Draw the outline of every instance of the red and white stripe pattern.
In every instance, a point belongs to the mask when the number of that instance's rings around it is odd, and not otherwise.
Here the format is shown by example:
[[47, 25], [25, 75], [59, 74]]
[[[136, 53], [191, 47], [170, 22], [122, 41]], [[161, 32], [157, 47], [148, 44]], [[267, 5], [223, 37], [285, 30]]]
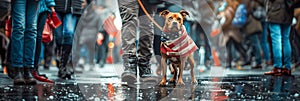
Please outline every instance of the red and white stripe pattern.
[[198, 49], [198, 48], [194, 42], [188, 35], [184, 26], [182, 26], [182, 31], [179, 31], [179, 35], [181, 36], [176, 39], [172, 40], [168, 40], [161, 45], [160, 50], [161, 52], [165, 54], [169, 57], [177, 57], [175, 58], [185, 57], [191, 54]]

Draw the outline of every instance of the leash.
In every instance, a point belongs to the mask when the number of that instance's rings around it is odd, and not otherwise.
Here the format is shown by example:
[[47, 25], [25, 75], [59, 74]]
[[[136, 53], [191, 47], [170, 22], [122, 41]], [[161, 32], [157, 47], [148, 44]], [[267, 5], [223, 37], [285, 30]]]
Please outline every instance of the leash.
[[145, 8], [141, 1], [142, 0], [137, 0], [140, 6], [148, 18], [153, 22], [156, 27], [158, 27], [163, 33], [163, 28], [152, 18]]

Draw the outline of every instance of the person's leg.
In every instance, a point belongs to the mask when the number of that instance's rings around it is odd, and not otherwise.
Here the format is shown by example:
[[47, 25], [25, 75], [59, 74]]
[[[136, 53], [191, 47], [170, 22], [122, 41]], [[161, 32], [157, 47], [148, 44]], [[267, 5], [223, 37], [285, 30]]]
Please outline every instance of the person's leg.
[[[291, 53], [292, 53], [290, 41], [289, 37], [291, 28], [291, 25], [286, 24], [282, 24], [284, 25], [281, 25], [282, 31], [282, 43], [283, 47], [282, 45], [283, 53], [283, 61], [284, 65], [287, 70], [291, 70], [292, 63], [291, 62]], [[290, 74], [290, 71], [289, 72]]]
[[282, 63], [282, 40], [281, 31], [282, 33], [281, 25], [279, 24], [273, 23], [269, 23], [269, 27], [272, 41], [272, 51], [274, 64], [273, 62], [274, 69], [273, 70], [269, 72], [266, 72], [263, 74], [268, 75], [281, 75]]
[[[144, 11], [140, 8], [139, 11], [138, 17], [139, 23], [139, 27], [138, 25], [140, 32], [139, 36], [138, 51], [137, 49], [138, 55], [138, 65], [140, 72], [139, 71], [141, 77], [144, 77], [146, 75], [152, 74], [151, 73], [151, 69], [150, 60], [152, 56], [152, 49], [154, 33], [154, 28], [153, 24], [150, 19], [146, 16]], [[144, 3], [145, 8], [152, 18], [153, 18], [155, 10], [154, 12], [154, 8], [155, 9], [150, 3], [149, 5], [149, 1], [145, 0], [142, 0], [143, 5]]]
[[52, 59], [52, 57], [54, 54], [54, 48], [53, 50], [54, 46], [54, 42], [53, 41], [49, 43], [44, 43], [45, 48], [44, 55], [44, 61], [45, 59], [44, 65], [44, 69], [49, 69]]
[[232, 43], [233, 45], [232, 39], [229, 39], [227, 43], [226, 42], [226, 46], [227, 58], [228, 56], [226, 64], [226, 68], [231, 68], [232, 67], [231, 63], [233, 59], [232, 55], [233, 57], [232, 52]]
[[260, 46], [258, 38], [258, 33], [254, 33], [254, 34], [248, 36], [250, 41], [250, 45], [253, 49], [253, 51], [255, 59], [256, 64], [255, 68], [261, 68], [261, 64], [262, 62], [260, 52]]
[[37, 30], [36, 45], [35, 56], [34, 61], [34, 65], [35, 71], [36, 71], [38, 75], [40, 75], [38, 69], [38, 65], [40, 58], [42, 43], [42, 35], [44, 28], [44, 26], [46, 22], [47, 15], [48, 13], [46, 12], [42, 12], [44, 13], [40, 13], [38, 17], [37, 24]]
[[243, 66], [252, 64], [251, 63], [251, 56], [247, 54], [247, 52], [245, 48], [243, 47], [242, 43], [238, 42], [234, 40], [233, 39], [233, 44], [235, 48], [240, 54], [244, 60], [244, 63], [240, 65], [242, 65]]
[[71, 52], [73, 40], [73, 37], [75, 30], [77, 22], [77, 16], [74, 15], [69, 13], [70, 14], [65, 14], [63, 22], [63, 35], [62, 48], [62, 52], [59, 67], [59, 74], [58, 76], [63, 79], [68, 78], [70, 79], [73, 72], [74, 71], [70, 68], [67, 68], [66, 66], [69, 60], [69, 59]]
[[36, 84], [36, 80], [33, 77], [32, 72], [34, 69], [34, 65], [35, 51], [36, 45], [37, 29], [37, 25], [38, 9], [39, 1], [33, 0], [27, 0], [26, 11], [26, 20], [24, 36], [24, 71], [24, 75], [25, 83], [28, 84]]
[[274, 65], [272, 65], [276, 68], [282, 68], [282, 39], [281, 32], [282, 32], [280, 24], [270, 23], [269, 26], [271, 36], [272, 40], [272, 42], [273, 52], [272, 52], [274, 59]]
[[[59, 67], [60, 61], [62, 50], [63, 34], [63, 24], [53, 30], [55, 45], [56, 62], [56, 65], [58, 69]], [[64, 15], [59, 13], [57, 13], [57, 15], [59, 18], [64, 24]]]
[[13, 0], [12, 3], [12, 9], [11, 13], [12, 17], [12, 26], [11, 43], [10, 54], [9, 54], [11, 58], [11, 67], [8, 68], [15, 68], [10, 70], [15, 70], [14, 84], [25, 84], [24, 78], [23, 73], [24, 75], [23, 62], [23, 56], [24, 36], [25, 26], [26, 4], [26, 0]]
[[268, 24], [269, 23], [265, 22], [260, 23], [262, 24], [263, 29], [260, 39], [261, 45], [262, 51], [263, 49], [264, 58], [267, 63], [271, 61], [270, 56], [270, 50], [268, 40]]
[[201, 27], [199, 23], [195, 22], [194, 23], [193, 21], [192, 26], [190, 33], [189, 33], [191, 37], [197, 46], [198, 48], [194, 53], [193, 57], [194, 57], [195, 62], [195, 66], [196, 66], [200, 65], [200, 61], [203, 61], [201, 60], [200, 60], [200, 56], [199, 52], [201, 45], [201, 41], [200, 37], [201, 29], [198, 27]]
[[[122, 31], [121, 29], [122, 35], [122, 42], [121, 46], [123, 51], [122, 60], [123, 58], [123, 65], [125, 69], [124, 73], [123, 74], [129, 73], [132, 74], [137, 74], [137, 64], [136, 49], [137, 23], [138, 23], [137, 20], [139, 10], [138, 9], [138, 4], [136, 0], [119, 0], [119, 8], [122, 20]], [[148, 44], [150, 44], [149, 42]]]

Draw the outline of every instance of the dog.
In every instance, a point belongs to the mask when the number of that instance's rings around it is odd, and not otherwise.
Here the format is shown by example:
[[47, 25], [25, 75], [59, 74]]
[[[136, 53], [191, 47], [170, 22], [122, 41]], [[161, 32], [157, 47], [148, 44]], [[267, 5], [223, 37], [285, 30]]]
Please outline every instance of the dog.
[[[186, 10], [182, 10], [178, 13], [171, 12], [167, 10], [163, 11], [158, 15], [165, 18], [165, 23], [163, 27], [163, 31], [162, 40], [160, 47], [161, 55], [161, 65], [163, 74], [162, 75], [162, 79], [160, 83], [158, 84], [161, 86], [165, 86], [167, 81], [166, 75], [167, 67], [167, 59], [171, 60], [171, 65], [173, 66], [169, 67], [174, 70], [174, 72], [173, 77], [168, 81], [171, 83], [176, 83], [177, 75], [178, 72], [178, 80], [176, 85], [184, 85], [184, 83], [182, 79], [183, 71], [185, 64], [186, 60], [190, 65], [191, 66], [190, 70], [192, 81], [193, 84], [197, 83], [197, 81], [194, 75], [194, 63], [193, 52], [197, 50], [198, 48], [192, 39], [189, 37], [183, 24], [184, 19], [190, 14]], [[179, 68], [179, 70], [176, 69]]]

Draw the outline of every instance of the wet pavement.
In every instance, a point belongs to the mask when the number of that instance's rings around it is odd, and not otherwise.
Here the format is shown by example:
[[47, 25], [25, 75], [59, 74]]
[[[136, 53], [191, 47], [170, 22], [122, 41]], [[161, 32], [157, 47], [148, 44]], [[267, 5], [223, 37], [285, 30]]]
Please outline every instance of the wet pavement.
[[22, 100], [31, 101], [106, 101], [108, 100], [113, 101], [155, 101], [159, 100], [166, 101], [180, 101], [193, 100], [197, 101], [202, 100], [213, 100], [217, 101], [224, 100], [259, 100], [282, 101], [295, 101], [300, 100], [300, 79], [299, 70], [294, 71], [292, 76], [265, 76], [261, 74], [269, 69], [259, 70], [247, 70], [225, 69], [218, 67], [213, 68], [209, 71], [201, 72], [203, 73], [196, 72], [196, 77], [198, 81], [198, 84], [191, 84], [190, 79], [189, 72], [185, 70], [184, 77], [185, 86], [177, 86], [173, 84], [168, 84], [164, 87], [160, 87], [155, 83], [149, 86], [142, 83], [132, 86], [126, 86], [125, 83], [120, 81], [119, 73], [115, 71], [120, 69], [111, 69], [114, 68], [118, 68], [118, 66], [109, 65], [104, 68], [93, 71], [90, 71], [76, 74], [76, 79], [68, 80], [64, 80], [57, 78], [57, 69], [46, 70], [42, 70], [43, 73], [47, 73], [50, 79], [57, 82], [54, 84], [40, 82], [36, 85], [30, 86], [17, 86], [13, 85], [13, 80], [9, 79], [6, 75], [0, 72], [0, 101]]

